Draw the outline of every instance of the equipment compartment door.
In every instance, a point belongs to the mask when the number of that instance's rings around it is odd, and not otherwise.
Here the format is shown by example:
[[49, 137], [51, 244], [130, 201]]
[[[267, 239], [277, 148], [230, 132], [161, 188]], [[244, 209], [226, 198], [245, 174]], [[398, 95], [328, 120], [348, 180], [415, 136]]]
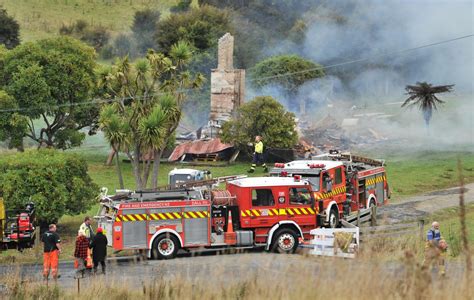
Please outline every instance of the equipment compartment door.
[[384, 185], [383, 174], [378, 174], [376, 177], [375, 182], [376, 180], [376, 197], [377, 201], [379, 204], [383, 204], [385, 199], [384, 192]]
[[122, 216], [123, 222], [123, 248], [147, 248], [147, 233], [146, 229], [147, 223], [146, 209], [125, 209]]
[[184, 216], [184, 226], [185, 238], [184, 243], [186, 246], [195, 245], [210, 245], [210, 211], [209, 207], [205, 206], [193, 206], [191, 207], [186, 207], [183, 214]]

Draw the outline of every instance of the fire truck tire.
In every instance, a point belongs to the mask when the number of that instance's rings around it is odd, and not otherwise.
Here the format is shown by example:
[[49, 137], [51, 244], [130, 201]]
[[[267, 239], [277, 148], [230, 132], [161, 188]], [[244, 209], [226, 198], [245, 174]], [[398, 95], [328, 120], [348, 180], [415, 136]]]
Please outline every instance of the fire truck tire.
[[298, 246], [298, 234], [293, 230], [289, 228], [283, 228], [275, 232], [271, 249], [273, 252], [280, 253], [291, 254], [295, 252]]
[[172, 234], [166, 233], [160, 235], [154, 240], [153, 245], [153, 257], [156, 259], [171, 259], [175, 257], [180, 247], [178, 239]]
[[331, 228], [337, 228], [339, 224], [339, 215], [337, 209], [332, 208], [330, 211], [329, 218], [328, 227]]

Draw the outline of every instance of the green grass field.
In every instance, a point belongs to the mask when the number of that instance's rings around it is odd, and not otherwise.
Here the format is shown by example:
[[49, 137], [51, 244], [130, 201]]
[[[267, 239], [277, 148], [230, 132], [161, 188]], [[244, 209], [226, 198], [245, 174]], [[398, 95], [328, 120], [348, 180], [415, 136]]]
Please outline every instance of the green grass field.
[[[466, 182], [474, 182], [474, 154], [467, 152], [461, 152], [457, 153], [449, 152], [425, 152], [405, 156], [391, 157], [387, 158], [387, 171], [389, 183], [392, 191], [393, 201], [397, 201], [404, 197], [438, 189], [454, 186], [458, 183], [459, 178], [457, 168], [457, 156], [461, 159], [463, 166], [463, 172]], [[106, 154], [96, 154], [84, 153], [83, 155], [89, 163], [90, 174], [96, 183], [100, 186], [104, 186], [108, 188], [110, 192], [118, 188], [118, 183], [115, 166], [105, 166]], [[214, 177], [230, 175], [245, 174], [249, 166], [247, 163], [238, 163], [233, 165], [222, 167], [200, 167], [211, 170]], [[164, 163], [160, 171], [159, 182], [160, 186], [166, 184], [167, 178], [167, 173], [174, 168], [183, 168], [188, 166], [178, 164]], [[122, 163], [125, 184], [127, 188], [133, 189], [134, 185], [130, 163]], [[254, 173], [252, 176], [264, 175], [262, 171]]]
[[110, 30], [113, 34], [120, 32], [128, 32], [133, 20], [134, 11], [146, 8], [155, 9], [162, 12], [162, 16], [166, 16], [169, 12], [169, 8], [179, 2], [175, 0], [1, 0], [0, 4], [20, 23], [21, 41], [30, 41], [50, 37], [57, 34], [60, 27], [64, 24], [70, 24], [80, 19], [82, 19], [93, 25], [98, 25], [103, 26]]

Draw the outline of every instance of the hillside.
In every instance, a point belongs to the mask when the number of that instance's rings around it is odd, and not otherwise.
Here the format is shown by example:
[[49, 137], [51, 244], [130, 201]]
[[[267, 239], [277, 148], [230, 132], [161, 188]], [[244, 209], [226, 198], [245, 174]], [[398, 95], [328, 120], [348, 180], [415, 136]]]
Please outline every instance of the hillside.
[[177, 0], [1, 0], [0, 4], [19, 22], [21, 30], [21, 40], [24, 41], [36, 40], [57, 34], [60, 27], [64, 24], [69, 24], [81, 18], [91, 24], [104, 26], [114, 34], [123, 31], [127, 31], [132, 23], [134, 12], [141, 9], [148, 8], [160, 10], [164, 16], [169, 13], [169, 8], [177, 3]]

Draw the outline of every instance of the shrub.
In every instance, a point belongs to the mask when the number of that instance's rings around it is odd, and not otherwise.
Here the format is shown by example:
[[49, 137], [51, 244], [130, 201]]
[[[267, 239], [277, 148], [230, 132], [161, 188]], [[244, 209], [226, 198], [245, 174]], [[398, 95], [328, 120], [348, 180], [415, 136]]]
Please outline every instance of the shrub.
[[108, 42], [110, 38], [110, 34], [107, 29], [101, 26], [90, 26], [85, 20], [79, 20], [74, 23], [70, 25], [63, 25], [59, 30], [60, 35], [68, 35], [77, 38], [91, 46], [97, 51], [103, 48]]
[[0, 8], [0, 44], [4, 44], [7, 49], [11, 49], [15, 47], [20, 44], [19, 31], [19, 26], [17, 21], [12, 17], [8, 15], [5, 9]]
[[8, 209], [17, 209], [24, 208], [26, 204], [31, 201], [35, 203], [38, 220], [42, 223], [56, 222], [64, 214], [73, 215], [86, 212], [91, 206], [98, 191], [98, 187], [93, 182], [87, 172], [87, 163], [82, 158], [53, 150], [44, 150], [32, 151], [5, 156], [0, 159], [0, 194], [2, 194]]

